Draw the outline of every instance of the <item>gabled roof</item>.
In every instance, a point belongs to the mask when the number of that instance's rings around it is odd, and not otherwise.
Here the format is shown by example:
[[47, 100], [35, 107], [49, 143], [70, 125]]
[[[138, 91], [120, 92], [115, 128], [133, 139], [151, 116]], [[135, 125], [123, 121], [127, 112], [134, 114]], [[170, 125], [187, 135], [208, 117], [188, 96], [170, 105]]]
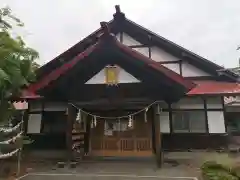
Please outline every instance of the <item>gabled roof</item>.
[[[120, 32], [125, 32], [137, 40], [144, 44], [149, 44], [157, 46], [173, 54], [181, 59], [187, 60], [189, 63], [194, 65], [205, 70], [205, 71], [217, 76], [219, 75], [218, 70], [222, 70], [222, 67], [194, 53], [166, 39], [139, 25], [132, 21], [126, 18], [124, 13], [122, 13], [119, 6], [115, 6], [116, 12], [113, 19], [108, 23], [111, 33], [116, 34]], [[39, 78], [40, 78], [46, 74], [59, 67], [65, 62], [72, 60], [78, 54], [82, 52], [90, 46], [97, 42], [97, 40], [102, 32], [101, 28], [100, 28], [64, 52], [57, 57], [40, 68], [37, 73]], [[220, 75], [228, 78], [229, 80], [238, 81], [238, 75], [229, 70], [220, 73]]]
[[[35, 83], [29, 86], [28, 91], [33, 92], [37, 92], [42, 89], [43, 89], [47, 86], [52, 82], [58, 79], [62, 76], [67, 73], [78, 64], [84, 60], [85, 60], [85, 63], [91, 63], [89, 59], [86, 60], [86, 58], [94, 54], [98, 53], [104, 55], [106, 55], [113, 50], [116, 53], [120, 54], [120, 53], [125, 55], [130, 58], [124, 58], [119, 62], [127, 61], [131, 61], [131, 64], [135, 64], [136, 68], [137, 67], [141, 66], [141, 69], [150, 69], [154, 73], [158, 74], [162, 77], [167, 78], [169, 82], [174, 82], [172, 83], [181, 86], [184, 90], [184, 92], [187, 92], [195, 86], [195, 84], [188, 80], [185, 80], [183, 77], [176, 73], [159, 64], [153, 60], [134, 50], [129, 47], [124, 45], [116, 40], [116, 37], [110, 33], [107, 23], [101, 23], [102, 29], [103, 34], [102, 34], [94, 45], [92, 45], [76, 56], [71, 60], [66, 62], [41, 78]], [[97, 62], [102, 62], [104, 58], [102, 60], [99, 56], [98, 58], [94, 58], [94, 62], [99, 61]]]

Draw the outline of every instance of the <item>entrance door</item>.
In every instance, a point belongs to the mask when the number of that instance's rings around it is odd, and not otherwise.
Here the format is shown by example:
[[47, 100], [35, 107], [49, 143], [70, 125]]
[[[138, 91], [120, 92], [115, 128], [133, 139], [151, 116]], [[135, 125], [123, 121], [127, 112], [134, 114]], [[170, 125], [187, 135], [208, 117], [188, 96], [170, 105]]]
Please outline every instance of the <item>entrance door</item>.
[[97, 126], [91, 130], [91, 154], [94, 156], [109, 156], [132, 157], [147, 157], [152, 155], [152, 135], [151, 118], [149, 117], [147, 122], [144, 121], [143, 114], [135, 116], [133, 120], [132, 127], [128, 127], [129, 121], [128, 119], [117, 119], [113, 120], [105, 119], [99, 119], [97, 122]]

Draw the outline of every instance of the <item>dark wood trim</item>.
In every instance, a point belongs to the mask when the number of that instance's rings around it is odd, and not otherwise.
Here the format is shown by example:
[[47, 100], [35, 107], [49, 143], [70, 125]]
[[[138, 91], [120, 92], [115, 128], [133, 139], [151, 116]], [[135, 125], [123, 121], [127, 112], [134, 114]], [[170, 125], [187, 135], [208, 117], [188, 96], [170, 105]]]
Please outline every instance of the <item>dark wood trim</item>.
[[[104, 104], [100, 104], [92, 107], [90, 105], [86, 104], [87, 105], [81, 104], [77, 105], [82, 108], [88, 109], [92, 111], [96, 111], [96, 112], [100, 110], [101, 111], [106, 111], [110, 110], [106, 108], [107, 109], [101, 109], [101, 106]], [[142, 108], [151, 103], [153, 101], [149, 101], [149, 103], [138, 104], [127, 107], [126, 108], [127, 111], [136, 111], [140, 109], [138, 108]], [[204, 107], [200, 109], [176, 109], [171, 107], [171, 110], [174, 111], [204, 111], [205, 109]], [[207, 109], [207, 111], [222, 111], [225, 109], [223, 108], [211, 108]], [[39, 114], [43, 112], [41, 111], [37, 110], [39, 111], [33, 111], [31, 112], [30, 110], [29, 114]], [[162, 111], [167, 112], [169, 112], [170, 108], [169, 107], [167, 108], [162, 108]], [[66, 112], [63, 110], [59, 111], [57, 112]], [[45, 101], [44, 101], [45, 103], [47, 102]], [[126, 106], [122, 107], [125, 108], [125, 107]], [[48, 111], [43, 111], [46, 112]], [[100, 107], [97, 107], [98, 106]], [[110, 108], [111, 110], [111, 107]]]
[[[180, 111], [178, 112], [185, 111], [203, 111], [206, 109], [202, 108], [204, 109], [176, 109], [172, 108], [171, 111]], [[207, 111], [223, 111], [223, 109], [222, 108], [219, 108], [215, 109], [207, 109]], [[162, 109], [162, 111], [167, 112], [169, 111], [170, 113], [170, 109], [168, 108], [169, 109], [166, 108], [164, 109]]]
[[173, 133], [173, 118], [172, 113], [173, 115], [172, 110], [172, 108], [171, 103], [168, 103], [168, 106], [169, 110], [168, 108], [169, 114], [169, 123], [170, 133]]
[[28, 150], [39, 150], [37, 151], [46, 150], [66, 150], [66, 144], [64, 141], [65, 137], [65, 133], [61, 133], [55, 134], [45, 133], [47, 134], [28, 134], [28, 135], [32, 141], [34, 142], [24, 147], [25, 148]]
[[162, 134], [163, 139], [162, 146], [164, 150], [175, 151], [181, 150], [186, 151], [190, 151], [195, 149], [202, 150], [206, 151], [206, 149], [210, 149], [215, 150], [222, 148], [226, 148], [228, 144], [228, 137], [226, 133], [213, 133], [215, 134], [209, 133], [194, 133], [196, 134], [190, 133], [176, 133], [172, 134]]
[[[207, 95], [203, 94], [189, 95], [185, 95], [185, 97], [203, 97], [201, 96], [210, 97], [214, 97], [225, 96], [229, 96], [229, 93], [217, 93], [213, 94], [205, 94]], [[239, 96], [239, 93], [231, 93], [231, 96]]]
[[41, 114], [43, 112], [41, 111], [32, 111], [31, 113], [31, 111], [27, 114]]
[[156, 110], [154, 105], [152, 108], [154, 110], [150, 111], [152, 112], [152, 117], [153, 117], [152, 121], [151, 125], [152, 123], [152, 150], [153, 154], [156, 154], [156, 146], [155, 141], [156, 143], [156, 139], [155, 134], [156, 136], [155, 131], [155, 122], [154, 118], [156, 118]]
[[156, 159], [157, 167], [159, 168], [161, 167], [163, 162], [162, 153], [162, 147], [161, 140], [162, 136], [161, 138], [160, 125], [160, 115], [155, 115], [153, 119], [154, 119], [155, 139], [156, 155]]
[[120, 42], [123, 43], [123, 32], [121, 30], [120, 35]]
[[151, 47], [151, 36], [149, 34], [148, 39], [148, 55], [151, 60], [151, 57], [152, 53], [151, 50], [152, 50]]
[[207, 106], [207, 102], [205, 98], [201, 98], [203, 99], [204, 107], [205, 118], [206, 132], [209, 133], [208, 119], [208, 114], [207, 113], [208, 111]]
[[150, 46], [147, 44], [142, 44], [138, 45], [133, 45], [127, 46], [133, 49], [136, 48], [148, 48]]
[[152, 50], [150, 46], [148, 48], [148, 55], [150, 59], [152, 55], [151, 49]]
[[[37, 100], [31, 101], [28, 102], [29, 106], [29, 113], [32, 114], [41, 113], [44, 109], [43, 108], [43, 104], [42, 103], [46, 101], [42, 98]], [[40, 104], [40, 109], [38, 110], [31, 110], [31, 105], [32, 103], [36, 103]]]
[[[205, 133], [207, 132], [203, 133], [198, 132], [194, 133], [196, 132], [190, 132], [178, 133], [175, 132], [171, 134], [174, 135], [179, 135], [177, 134], [186, 135], [192, 135], [190, 134], [197, 135], [204, 135], [208, 136], [213, 135], [227, 135], [227, 133]], [[170, 133], [161, 133], [164, 135], [170, 135]]]
[[23, 124], [24, 122], [23, 126], [23, 130], [24, 134], [27, 134], [28, 127], [29, 113], [30, 108], [28, 104], [28, 109], [24, 112], [23, 117]]
[[178, 64], [182, 62], [182, 60], [177, 60], [175, 61], [165, 61], [157, 62], [160, 64]]
[[223, 112], [224, 122], [225, 128], [225, 132], [227, 132], [227, 123], [226, 114], [226, 110], [224, 101], [224, 97], [222, 95], [221, 100], [223, 108]]
[[231, 134], [230, 132], [231, 136], [240, 136], [240, 132], [231, 132]]
[[[91, 121], [87, 120], [86, 121], [86, 132], [84, 136], [84, 151], [87, 155], [90, 151], [91, 146], [90, 148], [91, 141], [90, 143], [91, 139], [90, 141], [91, 133]], [[88, 120], [88, 117], [87, 118]]]
[[67, 160], [72, 160], [73, 156], [72, 158], [72, 134], [73, 122], [74, 114], [74, 110], [72, 105], [68, 105], [67, 123], [66, 132], [66, 139], [67, 155]]
[[44, 127], [43, 119], [45, 111], [44, 112], [45, 106], [45, 102], [43, 99], [41, 102], [41, 110], [42, 108], [41, 115], [42, 115], [41, 118], [41, 125], [40, 132], [42, 132]]
[[216, 80], [216, 81], [220, 80], [219, 77], [213, 76], [195, 76], [193, 77], [184, 77], [185, 79], [192, 80]]
[[183, 72], [182, 65], [182, 61], [183, 63], [182, 59], [179, 63], [179, 72], [182, 77], [182, 70]]
[[[183, 135], [181, 134], [195, 135], [201, 135], [214, 134], [221, 134], [219, 133], [213, 133], [203, 132], [205, 133], [197, 132], [190, 132], [189, 128], [188, 130], [185, 131], [187, 132], [174, 132], [173, 130], [173, 133], [167, 133], [170, 134], [174, 134], [174, 135], [178, 134]], [[166, 132], [165, 134], [167, 134]]]

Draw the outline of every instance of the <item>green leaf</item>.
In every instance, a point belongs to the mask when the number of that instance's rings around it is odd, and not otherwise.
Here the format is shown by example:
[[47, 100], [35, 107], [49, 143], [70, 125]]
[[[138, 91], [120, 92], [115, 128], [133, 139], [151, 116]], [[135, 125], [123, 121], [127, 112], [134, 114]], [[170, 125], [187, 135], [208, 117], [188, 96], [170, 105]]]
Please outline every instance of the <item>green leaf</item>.
[[4, 70], [0, 68], [0, 81], [4, 81], [2, 80], [6, 81], [10, 81], [10, 79], [8, 75]]
[[[27, 85], [35, 79], [35, 71], [38, 67], [35, 61], [40, 55], [33, 49], [27, 46], [23, 39], [20, 36], [16, 38], [12, 37], [10, 31], [11, 27], [15, 27], [13, 24], [23, 26], [23, 23], [16, 17], [12, 13], [10, 8], [6, 7], [7, 8], [0, 8], [0, 116], [0, 121], [7, 120], [13, 115], [11, 104], [11, 102], [7, 102], [11, 95], [15, 97], [19, 96], [23, 85]], [[12, 20], [10, 24], [9, 18]]]

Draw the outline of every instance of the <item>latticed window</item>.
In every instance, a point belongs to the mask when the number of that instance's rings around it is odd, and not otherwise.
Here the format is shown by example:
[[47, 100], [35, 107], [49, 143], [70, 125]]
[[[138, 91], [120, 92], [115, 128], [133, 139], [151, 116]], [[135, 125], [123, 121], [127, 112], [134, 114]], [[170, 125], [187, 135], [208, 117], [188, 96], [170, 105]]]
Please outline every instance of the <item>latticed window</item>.
[[119, 68], [115, 65], [108, 65], [110, 66], [106, 66], [105, 69], [105, 83], [109, 85], [115, 85], [119, 83]]

